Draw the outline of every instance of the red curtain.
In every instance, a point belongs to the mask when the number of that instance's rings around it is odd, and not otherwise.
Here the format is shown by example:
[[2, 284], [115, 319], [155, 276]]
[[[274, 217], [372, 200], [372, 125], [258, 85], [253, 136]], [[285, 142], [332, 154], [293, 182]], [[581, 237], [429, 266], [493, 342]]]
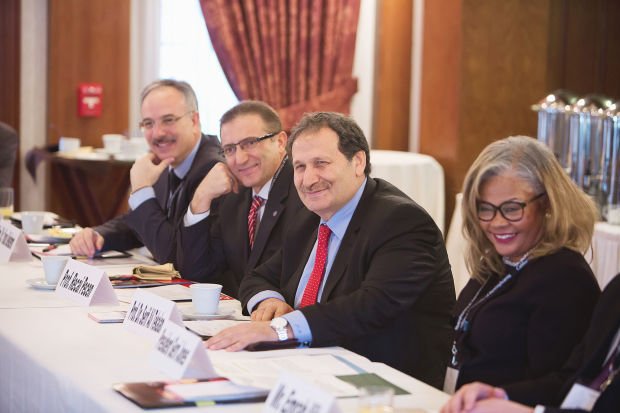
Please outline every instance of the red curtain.
[[349, 113], [351, 99], [357, 90], [357, 79], [352, 77], [352, 69], [360, 0], [201, 0], [202, 9], [214, 49], [235, 94], [240, 100], [253, 99], [265, 101], [279, 111], [285, 129], [289, 130], [305, 112], [318, 111], [333, 111]]

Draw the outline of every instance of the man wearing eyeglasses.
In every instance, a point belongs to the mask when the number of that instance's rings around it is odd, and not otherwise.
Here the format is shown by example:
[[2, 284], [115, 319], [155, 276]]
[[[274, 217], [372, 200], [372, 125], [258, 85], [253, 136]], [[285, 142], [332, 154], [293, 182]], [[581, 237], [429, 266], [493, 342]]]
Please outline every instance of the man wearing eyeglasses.
[[297, 339], [297, 344], [317, 346], [339, 345], [377, 362], [382, 362], [437, 387], [442, 385], [450, 342], [450, 312], [455, 301], [454, 284], [442, 235], [430, 216], [402, 192], [386, 181], [370, 177], [370, 150], [363, 132], [353, 120], [337, 113], [321, 112], [306, 115], [293, 130], [288, 143], [288, 151], [292, 158], [295, 186], [304, 205], [320, 218], [308, 235], [304, 221], [294, 222], [287, 230], [281, 250], [242, 279], [239, 298], [251, 314], [253, 321], [224, 330], [206, 342], [208, 349], [236, 351], [259, 342], [277, 342], [281, 345], [290, 345], [289, 339]]
[[312, 231], [312, 224], [316, 223], [316, 217], [304, 208], [294, 187], [292, 168], [286, 156], [287, 135], [282, 129], [279, 117], [275, 110], [263, 102], [255, 101], [244, 101], [227, 111], [220, 120], [222, 151], [226, 161], [215, 166], [197, 188], [184, 221], [185, 225], [178, 234], [178, 261], [183, 277], [204, 282], [215, 282], [223, 285], [223, 291], [236, 297], [241, 280], [247, 272], [273, 255], [281, 247], [283, 231], [294, 221], [310, 222], [308, 233]]
[[194, 91], [187, 82], [165, 79], [153, 82], [145, 87], [141, 95], [141, 129], [150, 147], [150, 153], [136, 160], [130, 171], [131, 193], [129, 200], [130, 210], [127, 214], [114, 219], [94, 228], [86, 228], [74, 236], [70, 243], [73, 254], [92, 256], [98, 251], [111, 249], [126, 250], [146, 245], [158, 263], [174, 262], [176, 255], [175, 233], [195, 190], [201, 180], [221, 158], [219, 142], [215, 136], [206, 136], [201, 134], [197, 102]]

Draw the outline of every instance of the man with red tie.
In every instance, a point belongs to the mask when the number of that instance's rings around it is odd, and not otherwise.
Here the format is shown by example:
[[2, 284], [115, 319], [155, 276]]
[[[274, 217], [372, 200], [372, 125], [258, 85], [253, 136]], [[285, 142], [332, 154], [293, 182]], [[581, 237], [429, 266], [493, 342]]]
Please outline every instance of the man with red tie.
[[247, 271], [268, 259], [281, 247], [284, 230], [294, 221], [306, 219], [314, 223], [319, 220], [305, 209], [294, 188], [292, 167], [286, 155], [287, 135], [275, 110], [263, 102], [255, 101], [244, 101], [227, 111], [221, 118], [220, 135], [225, 163], [218, 163], [202, 180], [194, 194], [177, 237], [177, 264], [182, 275], [192, 280], [222, 284], [224, 293], [237, 297], [240, 282]]
[[240, 350], [255, 342], [284, 340], [294, 338], [307, 345], [320, 346], [340, 345], [377, 362], [383, 362], [437, 387], [441, 386], [450, 342], [450, 311], [455, 301], [454, 285], [442, 235], [430, 216], [397, 188], [383, 180], [370, 177], [369, 147], [361, 129], [353, 120], [340, 114], [321, 112], [306, 115], [294, 129], [289, 139], [287, 149], [293, 164], [295, 186], [304, 205], [320, 217], [320, 225], [315, 225], [313, 235], [307, 236], [307, 221], [294, 222], [285, 235], [282, 250], [245, 277], [240, 288], [240, 298], [252, 315], [253, 322], [228, 329], [207, 341], [207, 348], [214, 349]]

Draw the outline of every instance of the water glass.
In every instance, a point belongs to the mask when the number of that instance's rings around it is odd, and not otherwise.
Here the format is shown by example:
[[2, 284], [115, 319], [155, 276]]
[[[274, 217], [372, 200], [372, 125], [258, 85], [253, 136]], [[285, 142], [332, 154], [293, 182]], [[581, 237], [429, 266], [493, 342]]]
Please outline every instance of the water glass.
[[0, 219], [9, 219], [14, 211], [14, 193], [13, 188], [8, 187], [0, 188]]

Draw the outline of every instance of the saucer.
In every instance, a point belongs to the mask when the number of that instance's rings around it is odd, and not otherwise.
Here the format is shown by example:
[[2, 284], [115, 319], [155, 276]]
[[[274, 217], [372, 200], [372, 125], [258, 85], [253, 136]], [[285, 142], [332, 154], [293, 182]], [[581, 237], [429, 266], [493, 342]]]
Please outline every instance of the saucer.
[[46, 282], [45, 278], [37, 278], [33, 279], [29, 279], [25, 281], [32, 287], [36, 289], [49, 290], [55, 290], [57, 285], [51, 285]]
[[234, 309], [219, 309], [216, 314], [208, 314], [196, 313], [192, 310], [183, 313], [183, 320], [213, 320], [230, 318], [234, 313]]

